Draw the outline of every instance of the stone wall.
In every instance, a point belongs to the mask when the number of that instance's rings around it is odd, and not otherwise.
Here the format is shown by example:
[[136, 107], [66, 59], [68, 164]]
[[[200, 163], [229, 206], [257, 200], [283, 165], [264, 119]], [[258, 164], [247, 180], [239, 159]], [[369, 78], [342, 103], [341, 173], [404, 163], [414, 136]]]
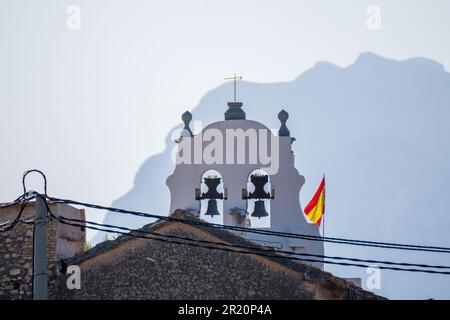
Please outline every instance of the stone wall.
[[31, 226], [22, 225], [7, 233], [0, 233], [0, 299], [28, 299], [31, 297], [32, 285], [31, 286], [33, 271], [32, 272], [33, 261], [33, 251], [32, 244], [33, 232]]
[[[33, 225], [22, 224], [15, 227], [14, 229], [4, 233], [0, 233], [0, 300], [23, 299], [32, 299], [33, 259]], [[63, 258], [67, 258], [83, 252], [85, 240], [85, 231], [78, 228], [71, 228], [71, 230], [66, 226], [60, 224], [55, 220], [50, 220], [48, 224], [48, 262], [49, 292], [54, 294], [59, 260]], [[80, 210], [67, 205], [55, 204], [49, 205], [54, 214], [84, 220], [84, 210]], [[0, 222], [8, 221], [15, 218], [19, 210], [19, 205], [16, 206], [0, 209]], [[35, 202], [29, 202], [23, 213], [23, 217], [33, 217], [35, 208]]]

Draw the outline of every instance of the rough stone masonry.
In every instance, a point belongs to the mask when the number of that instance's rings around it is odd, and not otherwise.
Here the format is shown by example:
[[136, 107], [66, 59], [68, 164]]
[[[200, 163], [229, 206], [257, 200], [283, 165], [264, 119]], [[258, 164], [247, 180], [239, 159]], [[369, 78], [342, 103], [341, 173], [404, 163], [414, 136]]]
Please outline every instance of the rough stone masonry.
[[[0, 233], [0, 300], [32, 299], [33, 254], [33, 225], [25, 224], [20, 224], [8, 232]], [[72, 228], [59, 224], [55, 221], [49, 220], [48, 227], [48, 270], [50, 299], [56, 283], [58, 271], [58, 266], [60, 259], [69, 258], [84, 251], [85, 237], [85, 231], [78, 228]], [[55, 215], [84, 220], [85, 218], [84, 210], [80, 210], [67, 205], [57, 204], [50, 204], [50, 208]], [[0, 223], [14, 219], [19, 211], [20, 203], [14, 206], [0, 209]], [[35, 202], [29, 202], [26, 207], [23, 213], [23, 217], [33, 217], [35, 209]]]

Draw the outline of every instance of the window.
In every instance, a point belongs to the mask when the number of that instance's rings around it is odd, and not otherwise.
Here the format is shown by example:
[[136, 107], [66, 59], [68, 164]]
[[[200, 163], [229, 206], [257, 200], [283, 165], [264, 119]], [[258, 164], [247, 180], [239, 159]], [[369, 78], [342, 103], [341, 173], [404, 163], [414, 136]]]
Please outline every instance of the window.
[[199, 197], [200, 203], [200, 218], [208, 222], [214, 223], [223, 224], [223, 202], [226, 197], [224, 189], [224, 185], [222, 176], [218, 171], [214, 170], [208, 170], [202, 174], [200, 185], [200, 193]]
[[270, 177], [267, 172], [261, 169], [256, 169], [249, 174], [247, 182], [247, 212], [249, 213], [250, 225], [253, 228], [270, 228], [271, 214], [270, 201], [273, 196], [271, 188]]

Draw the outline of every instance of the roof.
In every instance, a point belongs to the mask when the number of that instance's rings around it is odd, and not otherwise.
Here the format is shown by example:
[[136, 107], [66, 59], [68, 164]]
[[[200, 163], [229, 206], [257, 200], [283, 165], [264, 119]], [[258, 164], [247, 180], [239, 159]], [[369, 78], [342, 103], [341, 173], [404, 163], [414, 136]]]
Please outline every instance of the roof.
[[[288, 268], [296, 272], [303, 274], [304, 279], [310, 281], [315, 281], [326, 282], [328, 286], [333, 287], [352, 289], [349, 291], [360, 293], [365, 296], [370, 296], [375, 299], [380, 297], [357, 286], [351, 282], [341, 278], [334, 276], [330, 273], [297, 260], [284, 259], [268, 256], [261, 256], [261, 258], [269, 260], [272, 262]], [[116, 249], [126, 242], [137, 238], [129, 235], [121, 235], [113, 240], [108, 240], [100, 243], [81, 254], [63, 261], [63, 265], [69, 265], [78, 264], [111, 250]], [[232, 232], [222, 229], [212, 227], [205, 225], [190, 225], [188, 226], [210, 234], [229, 244], [240, 246], [252, 247], [256, 249], [264, 249], [263, 247]], [[174, 221], [158, 220], [148, 224], [136, 231], [153, 232], [163, 226], [175, 223], [180, 224], [184, 222]], [[203, 221], [190, 213], [183, 210], [176, 210], [170, 217], [194, 221]], [[282, 257], [282, 254], [272, 254]]]

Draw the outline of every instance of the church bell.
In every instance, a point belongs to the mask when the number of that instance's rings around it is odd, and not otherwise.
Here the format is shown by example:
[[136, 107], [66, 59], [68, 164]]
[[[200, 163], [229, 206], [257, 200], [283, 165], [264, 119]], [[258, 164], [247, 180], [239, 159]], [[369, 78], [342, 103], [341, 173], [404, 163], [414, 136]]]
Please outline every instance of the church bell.
[[265, 209], [265, 205], [263, 200], [256, 200], [255, 202], [253, 214], [252, 212], [251, 216], [259, 218], [263, 217], [267, 217], [269, 215], [267, 211]]
[[212, 217], [218, 215], [220, 215], [220, 213], [218, 210], [217, 205], [217, 201], [214, 199], [209, 199], [208, 201], [207, 210], [205, 214], [205, 215], [209, 215]]

